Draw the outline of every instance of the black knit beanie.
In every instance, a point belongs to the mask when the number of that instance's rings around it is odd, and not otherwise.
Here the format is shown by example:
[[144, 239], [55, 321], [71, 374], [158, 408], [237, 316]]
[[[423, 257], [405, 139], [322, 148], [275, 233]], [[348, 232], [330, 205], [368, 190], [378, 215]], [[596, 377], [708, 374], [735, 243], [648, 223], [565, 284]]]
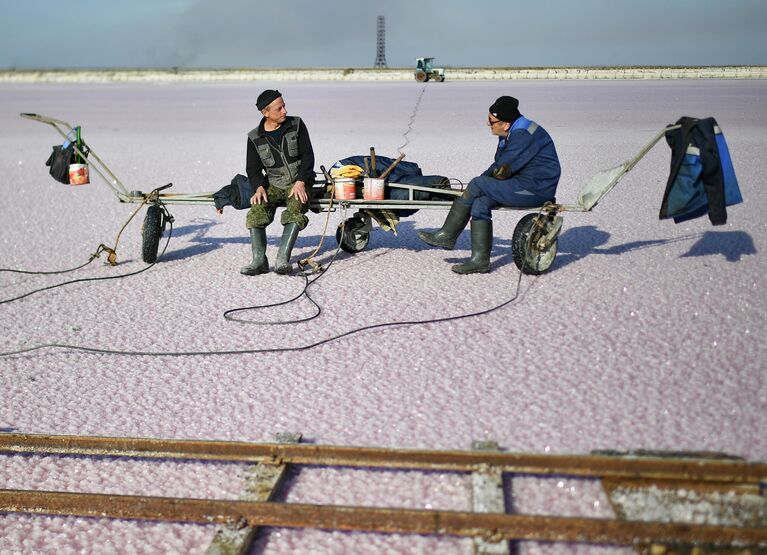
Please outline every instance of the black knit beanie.
[[283, 95], [277, 90], [273, 90], [267, 89], [260, 94], [257, 99], [256, 105], [259, 111], [263, 110], [265, 108], [275, 100]]
[[521, 116], [518, 108], [519, 102], [516, 98], [509, 96], [502, 96], [497, 99], [493, 105], [489, 108], [489, 112], [495, 117], [504, 122], [512, 123]]

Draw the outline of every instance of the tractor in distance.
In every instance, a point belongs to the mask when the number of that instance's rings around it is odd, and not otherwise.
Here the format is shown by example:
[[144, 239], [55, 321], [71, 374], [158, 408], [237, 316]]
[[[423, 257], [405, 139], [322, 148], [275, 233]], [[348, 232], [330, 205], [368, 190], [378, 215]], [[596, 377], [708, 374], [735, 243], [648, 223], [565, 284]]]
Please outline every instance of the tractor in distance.
[[437, 68], [433, 67], [434, 57], [416, 58], [416, 68], [414, 74], [416, 81], [421, 82], [425, 82], [432, 80], [442, 82], [445, 80], [445, 72], [444, 68]]

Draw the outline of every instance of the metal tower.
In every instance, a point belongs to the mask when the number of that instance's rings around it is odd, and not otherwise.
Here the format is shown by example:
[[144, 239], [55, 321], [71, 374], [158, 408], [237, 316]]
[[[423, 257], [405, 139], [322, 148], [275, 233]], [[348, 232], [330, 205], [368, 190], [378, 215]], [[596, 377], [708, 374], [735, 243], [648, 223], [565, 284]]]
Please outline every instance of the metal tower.
[[385, 16], [377, 16], [377, 36], [376, 57], [374, 65], [375, 68], [388, 68], [385, 56]]

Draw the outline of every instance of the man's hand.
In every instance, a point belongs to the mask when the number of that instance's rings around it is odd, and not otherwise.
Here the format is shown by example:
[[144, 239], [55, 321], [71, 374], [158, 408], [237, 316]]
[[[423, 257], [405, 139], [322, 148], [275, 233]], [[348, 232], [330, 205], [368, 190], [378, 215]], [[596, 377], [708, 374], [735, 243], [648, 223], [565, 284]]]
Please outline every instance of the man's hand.
[[304, 181], [296, 181], [292, 188], [287, 198], [294, 197], [302, 203], [305, 204], [308, 200], [308, 196], [306, 190]]
[[257, 204], [261, 204], [263, 202], [268, 202], [267, 192], [263, 186], [259, 186], [256, 191], [254, 195], [251, 197], [250, 201], [251, 205]]
[[512, 174], [510, 167], [504, 164], [497, 168], [493, 170], [492, 175], [495, 178], [499, 180], [504, 180], [510, 178]]

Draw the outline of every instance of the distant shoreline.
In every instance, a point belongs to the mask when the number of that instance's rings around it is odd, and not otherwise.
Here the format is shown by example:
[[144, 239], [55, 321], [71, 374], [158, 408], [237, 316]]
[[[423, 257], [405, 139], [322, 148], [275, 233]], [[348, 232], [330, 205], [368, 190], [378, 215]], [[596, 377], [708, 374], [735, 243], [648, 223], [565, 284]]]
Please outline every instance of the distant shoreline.
[[[414, 68], [375, 69], [371, 68], [267, 68], [245, 69], [148, 69], [67, 69], [45, 70], [0, 70], [0, 83], [21, 84], [52, 83], [93, 83], [265, 81], [414, 81]], [[767, 66], [739, 66], [661, 67], [533, 67], [529, 68], [495, 67], [478, 68], [470, 67], [445, 67], [445, 80], [601, 80], [630, 79], [634, 80], [655, 79], [767, 79]]]

